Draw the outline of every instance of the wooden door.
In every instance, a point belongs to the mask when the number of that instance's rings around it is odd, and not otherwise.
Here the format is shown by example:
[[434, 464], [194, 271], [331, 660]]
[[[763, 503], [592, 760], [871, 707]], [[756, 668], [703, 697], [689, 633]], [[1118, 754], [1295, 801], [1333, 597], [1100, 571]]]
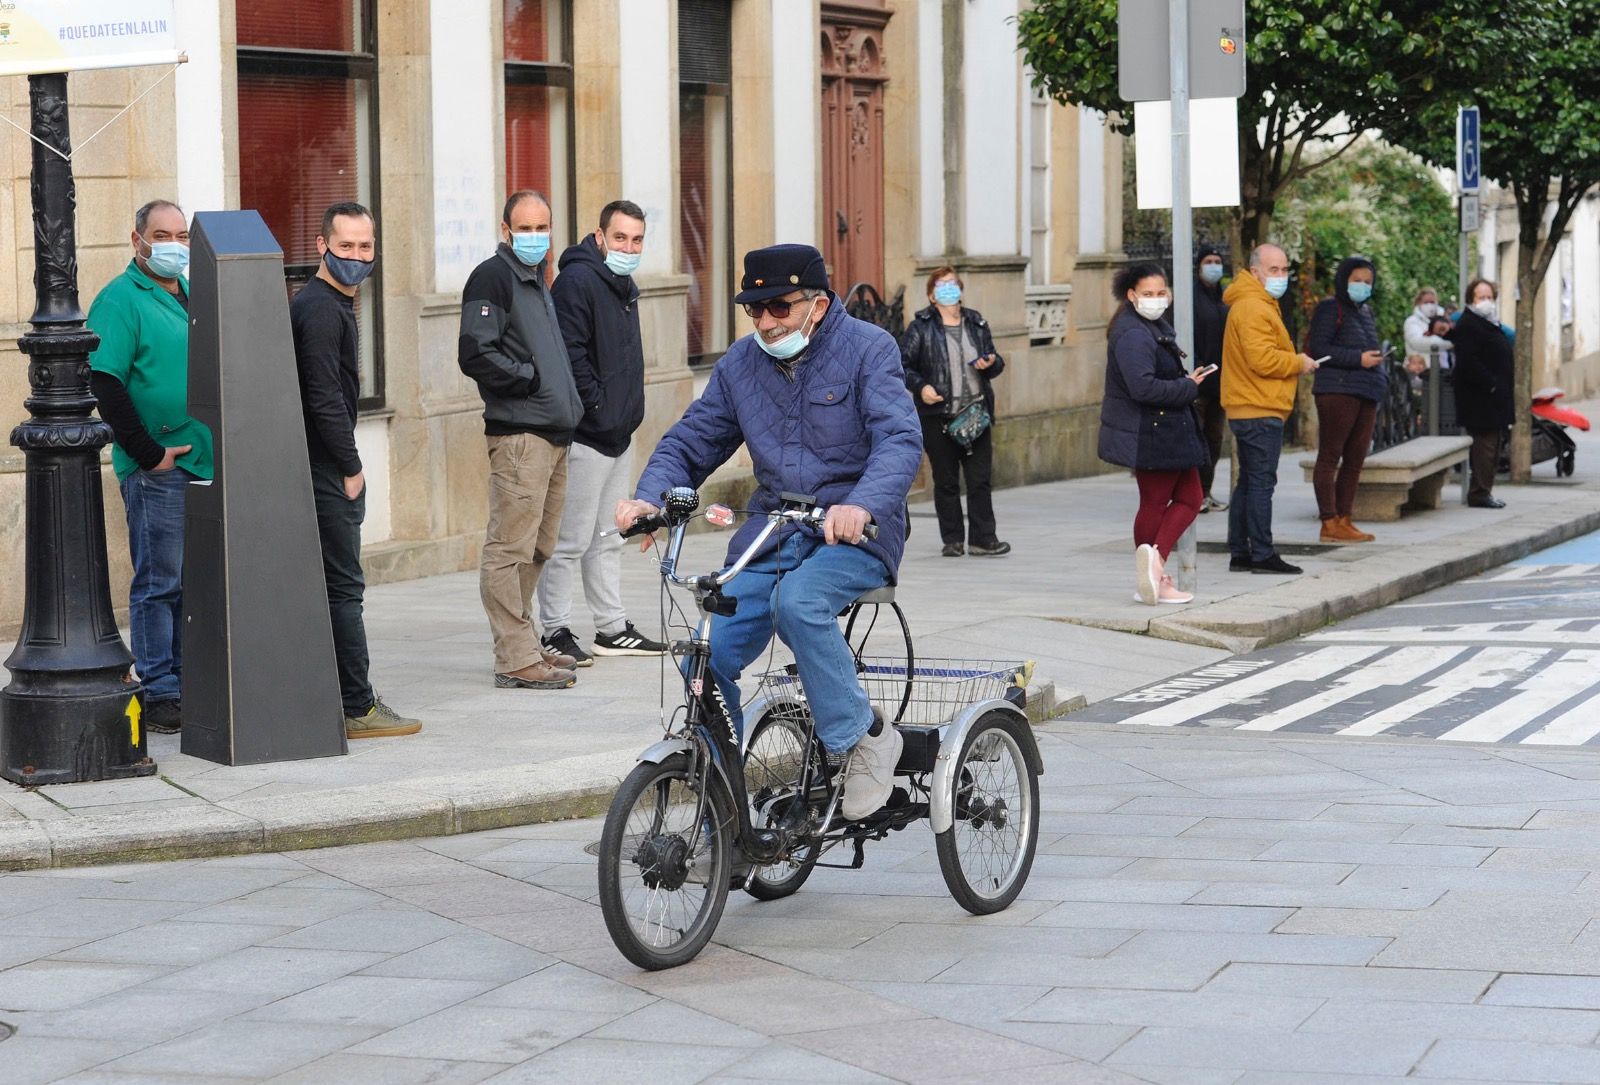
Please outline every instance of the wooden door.
[[882, 37], [890, 12], [861, 5], [823, 4], [821, 46], [823, 150], [823, 251], [835, 290], [843, 297], [856, 283], [865, 282], [883, 290], [884, 206], [884, 87], [888, 79], [882, 63]]

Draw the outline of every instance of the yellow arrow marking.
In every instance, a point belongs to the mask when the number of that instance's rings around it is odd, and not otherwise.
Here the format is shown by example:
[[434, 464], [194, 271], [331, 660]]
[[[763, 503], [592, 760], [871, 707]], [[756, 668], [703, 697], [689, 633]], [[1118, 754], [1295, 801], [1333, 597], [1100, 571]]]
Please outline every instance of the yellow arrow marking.
[[141, 707], [136, 695], [131, 697], [126, 710], [126, 715], [130, 724], [131, 742], [136, 748], [140, 743], [140, 729]]

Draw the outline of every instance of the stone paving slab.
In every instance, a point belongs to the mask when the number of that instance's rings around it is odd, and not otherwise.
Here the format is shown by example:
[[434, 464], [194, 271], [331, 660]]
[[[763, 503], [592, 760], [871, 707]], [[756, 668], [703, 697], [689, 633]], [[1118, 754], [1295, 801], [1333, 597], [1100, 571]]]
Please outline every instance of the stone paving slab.
[[[256, 766], [221, 766], [182, 755], [177, 736], [150, 736], [160, 773], [148, 779], [27, 789], [0, 784], [0, 870], [250, 853], [457, 833], [595, 814], [660, 725], [659, 691], [673, 684], [656, 659], [605, 658], [581, 672], [577, 687], [559, 692], [497, 691], [490, 682], [489, 641], [472, 572], [376, 586], [368, 593], [367, 617], [376, 685], [388, 701], [427, 723], [414, 738], [356, 743], [348, 756]], [[1290, 581], [1226, 573], [1225, 516], [1201, 516], [1197, 605], [1157, 612], [1129, 600], [1128, 536], [1136, 492], [1124, 473], [1011, 489], [995, 495], [999, 521], [1015, 549], [994, 561], [942, 559], [927, 504], [913, 506], [914, 531], [897, 590], [924, 658], [941, 653], [1037, 663], [1030, 695], [1035, 715], [1043, 717], [1224, 658], [1232, 651], [1293, 636], [1327, 620], [1425, 590], [1600, 525], [1600, 490], [1586, 483], [1548, 480], [1500, 489], [1511, 508], [1501, 514], [1451, 505], [1383, 526], [1378, 542], [1365, 547], [1319, 548], [1312, 491], [1295, 470], [1284, 470], [1276, 499], [1275, 529], [1284, 546], [1308, 550], [1305, 576]], [[1376, 791], [1370, 778], [1332, 762], [1321, 779], [1280, 772], [1278, 788], [1263, 786], [1272, 766], [1239, 762], [1232, 786], [1208, 788], [1211, 810], [1173, 806], [1126, 813], [1200, 817], [1238, 800], [1304, 810], [1318, 798], [1353, 804]], [[1121, 797], [1108, 787], [1140, 776], [1089, 755], [1083, 765], [1051, 765], [1083, 785], [1052, 799], [1085, 814], [1104, 813]], [[624, 564], [623, 593], [630, 615], [644, 628], [654, 628], [659, 589], [652, 558], [629, 551]], [[704, 532], [689, 538], [685, 563], [709, 568], [719, 564], [726, 537]], [[1455, 801], [1482, 779], [1446, 772], [1426, 794]], [[1142, 793], [1146, 803], [1194, 801], [1184, 786]], [[1576, 798], [1582, 779], [1556, 785], [1543, 773], [1547, 788], [1539, 799]], [[1215, 771], [1206, 756], [1187, 748], [1175, 757], [1198, 776]], [[1479, 804], [1526, 798], [1513, 781]]]

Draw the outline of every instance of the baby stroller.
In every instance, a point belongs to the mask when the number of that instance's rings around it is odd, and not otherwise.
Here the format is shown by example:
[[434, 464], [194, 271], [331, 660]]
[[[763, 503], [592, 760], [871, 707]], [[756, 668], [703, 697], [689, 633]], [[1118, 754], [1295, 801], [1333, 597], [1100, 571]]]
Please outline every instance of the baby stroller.
[[[1564, 396], [1564, 391], [1556, 387], [1547, 387], [1534, 393], [1531, 411], [1532, 415], [1531, 456], [1534, 465], [1554, 459], [1557, 477], [1567, 477], [1573, 475], [1575, 467], [1576, 444], [1567, 431], [1570, 425], [1585, 431], [1589, 430], [1590, 422], [1581, 412], [1555, 403]], [[1501, 471], [1509, 471], [1509, 446], [1502, 455]]]

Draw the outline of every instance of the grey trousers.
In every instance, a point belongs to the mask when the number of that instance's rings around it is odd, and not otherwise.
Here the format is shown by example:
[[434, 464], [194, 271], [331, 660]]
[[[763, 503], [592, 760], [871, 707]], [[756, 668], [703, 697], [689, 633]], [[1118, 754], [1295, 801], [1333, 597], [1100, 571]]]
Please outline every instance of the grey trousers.
[[583, 590], [597, 633], [614, 634], [623, 631], [626, 619], [620, 591], [622, 539], [615, 535], [601, 538], [600, 531], [614, 527], [614, 507], [631, 494], [631, 449], [618, 457], [609, 457], [575, 441], [570, 447], [565, 505], [555, 552], [546, 564], [537, 587], [540, 626], [548, 633], [572, 625], [572, 601], [575, 577], [581, 575]]

